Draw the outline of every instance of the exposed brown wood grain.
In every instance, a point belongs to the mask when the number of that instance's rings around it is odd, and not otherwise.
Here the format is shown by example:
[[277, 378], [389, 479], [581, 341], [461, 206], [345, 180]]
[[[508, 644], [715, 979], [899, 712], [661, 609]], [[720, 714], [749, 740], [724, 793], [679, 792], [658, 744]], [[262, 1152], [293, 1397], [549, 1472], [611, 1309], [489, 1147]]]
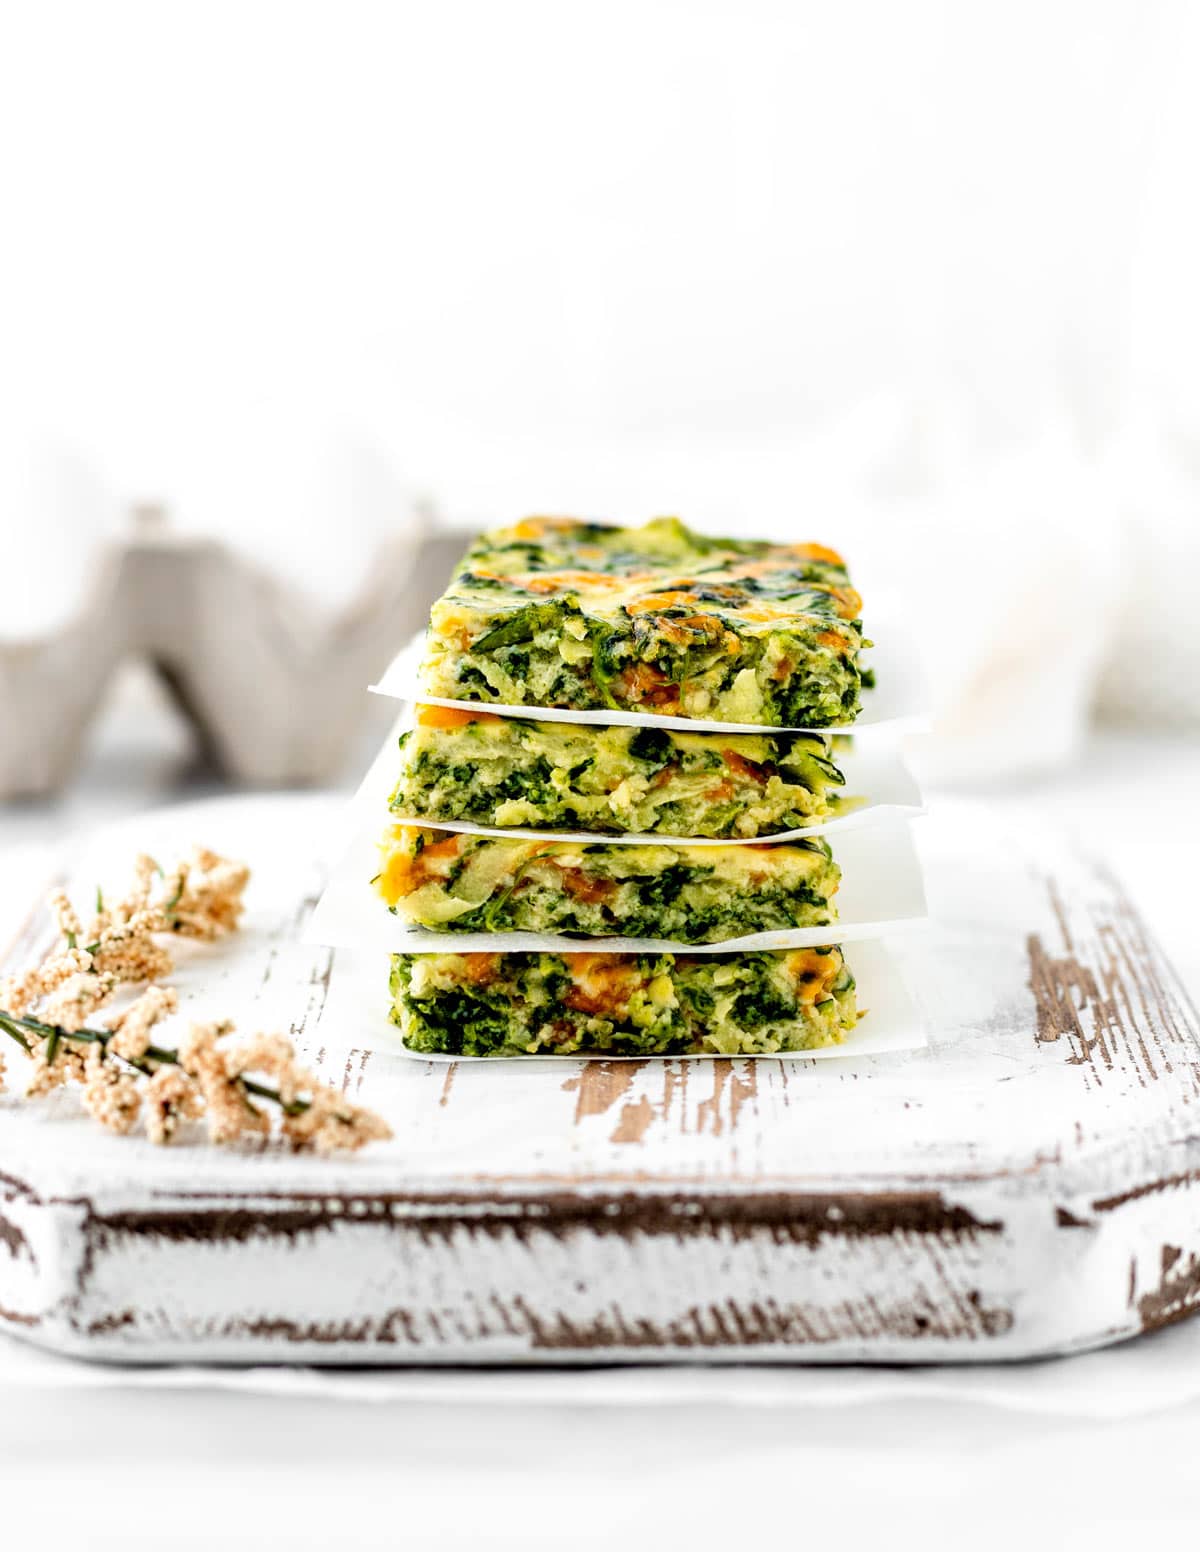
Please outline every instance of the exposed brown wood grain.
[[[932, 1192], [874, 1196], [795, 1196], [786, 1192], [715, 1197], [698, 1216], [688, 1200], [649, 1199], [634, 1192], [587, 1198], [566, 1192], [529, 1197], [515, 1216], [513, 1199], [490, 1208], [464, 1198], [294, 1198], [264, 1214], [261, 1203], [217, 1202], [194, 1214], [172, 1210], [107, 1213], [87, 1209], [87, 1245], [73, 1302], [84, 1302], [93, 1268], [123, 1246], [140, 1246], [142, 1259], [157, 1244], [247, 1246], [312, 1244], [314, 1235], [336, 1235], [346, 1272], [354, 1265], [352, 1245], [340, 1236], [384, 1230], [402, 1246], [455, 1245], [469, 1223], [471, 1233], [532, 1250], [549, 1237], [571, 1245], [581, 1235], [647, 1244], [659, 1239], [770, 1246], [784, 1241], [813, 1248], [826, 1239], [867, 1246], [931, 1235], [947, 1255], [955, 1245], [969, 1246], [1002, 1232], [999, 1223], [981, 1221]], [[893, 1296], [849, 1298], [829, 1308], [800, 1295], [784, 1303], [766, 1292], [758, 1299], [697, 1300], [684, 1314], [666, 1320], [633, 1316], [615, 1300], [607, 1313], [586, 1318], [565, 1309], [546, 1314], [521, 1296], [489, 1299], [490, 1319], [481, 1305], [452, 1317], [395, 1305], [368, 1319], [328, 1321], [241, 1317], [219, 1321], [213, 1329], [229, 1339], [276, 1336], [289, 1345], [347, 1346], [384, 1344], [431, 1352], [451, 1341], [482, 1342], [500, 1331], [523, 1338], [534, 1352], [686, 1351], [738, 1346], [824, 1346], [845, 1340], [895, 1336], [914, 1341], [977, 1340], [999, 1336], [1011, 1327], [1012, 1312], [961, 1281], [961, 1270], [934, 1258], [928, 1284], [915, 1294], [898, 1288]], [[94, 1338], [126, 1335], [171, 1317], [167, 1309], [122, 1307], [88, 1319], [85, 1330]]]
[[1091, 1204], [1096, 1212], [1110, 1212], [1147, 1197], [1184, 1188], [1200, 1187], [1200, 1170], [1192, 1170], [1158, 1177], [1150, 1181], [1134, 1185], [1115, 1194], [1098, 1198]]
[[343, 1093], [357, 1092], [361, 1087], [366, 1069], [371, 1055], [371, 1051], [353, 1047], [346, 1057], [340, 1085]]
[[781, 1305], [770, 1299], [746, 1304], [735, 1301], [693, 1305], [682, 1317], [664, 1322], [629, 1319], [616, 1304], [609, 1312], [582, 1323], [562, 1313], [546, 1318], [526, 1306], [520, 1311], [528, 1323], [533, 1349], [554, 1352], [586, 1351], [695, 1350], [769, 1346], [812, 1348], [847, 1340], [874, 1340], [891, 1337], [912, 1341], [939, 1340], [978, 1341], [1010, 1330], [1013, 1317], [1010, 1309], [986, 1307], [977, 1292], [950, 1309], [932, 1298], [916, 1303], [881, 1304], [871, 1300], [849, 1300], [832, 1312], [797, 1304]]
[[641, 1064], [636, 1062], [621, 1062], [597, 1060], [586, 1062], [580, 1071], [561, 1084], [564, 1091], [577, 1093], [575, 1116], [576, 1124], [592, 1116], [604, 1114], [627, 1093]]
[[[1036, 1039], [1041, 1043], [1055, 1043], [1065, 1036], [1071, 1044], [1070, 1062], [1076, 1064], [1091, 1060], [1099, 1043], [1103, 1061], [1111, 1066], [1111, 1058], [1104, 1042], [1103, 1030], [1111, 1018], [1111, 1007], [1101, 998], [1094, 970], [1069, 952], [1057, 957], [1047, 951], [1039, 935], [1031, 934], [1027, 940], [1030, 971], [1030, 987], [1034, 994], [1036, 1013]], [[1089, 1033], [1082, 1015], [1090, 1010], [1097, 1033]]]
[[[448, 1323], [430, 1311], [395, 1306], [374, 1317], [359, 1320], [297, 1321], [279, 1317], [223, 1319], [210, 1334], [226, 1340], [268, 1337], [293, 1346], [386, 1346], [427, 1354], [451, 1340], [479, 1344], [500, 1333], [525, 1340], [532, 1352], [557, 1355], [585, 1353], [597, 1359], [615, 1351], [630, 1354], [665, 1352], [710, 1354], [723, 1349], [777, 1347], [786, 1350], [818, 1348], [849, 1340], [901, 1339], [909, 1342], [986, 1341], [1012, 1329], [1012, 1310], [988, 1306], [975, 1291], [953, 1310], [940, 1305], [933, 1297], [896, 1307], [874, 1301], [850, 1301], [830, 1312], [772, 1301], [697, 1303], [667, 1322], [628, 1315], [616, 1304], [607, 1312], [583, 1321], [564, 1312], [544, 1314], [520, 1297], [492, 1306], [493, 1322], [477, 1311], [473, 1320]], [[136, 1326], [142, 1317], [128, 1308], [90, 1324], [91, 1336], [110, 1335]]]
[[1173, 1072], [1173, 1064], [1185, 1052], [1193, 1079], [1180, 1097], [1186, 1103], [1200, 1092], [1194, 1017], [1190, 1024], [1181, 1013], [1181, 993], [1165, 983], [1160, 957], [1149, 939], [1142, 920], [1120, 884], [1110, 873], [1097, 867], [1096, 874], [1106, 884], [1105, 898], [1088, 911], [1086, 934], [1070, 929], [1063, 900], [1054, 879], [1046, 880], [1047, 894], [1062, 943], [1059, 953], [1048, 947], [1041, 933], [1030, 934], [1026, 940], [1030, 986], [1035, 1005], [1035, 1039], [1041, 1044], [1066, 1043], [1068, 1065], [1086, 1069], [1089, 1083], [1101, 1087], [1109, 1072], [1127, 1076], [1142, 1088]]
[[742, 1240], [765, 1228], [774, 1235], [811, 1246], [826, 1238], [869, 1241], [897, 1235], [934, 1235], [946, 1241], [974, 1242], [1003, 1233], [1002, 1221], [980, 1218], [935, 1190], [858, 1193], [797, 1192], [785, 1188], [705, 1193], [703, 1216], [686, 1194], [648, 1195], [633, 1188], [582, 1195], [571, 1190], [508, 1192], [490, 1197], [477, 1191], [403, 1191], [359, 1195], [328, 1191], [278, 1195], [264, 1212], [262, 1193], [174, 1192], [170, 1206], [103, 1211], [85, 1198], [42, 1197], [28, 1184], [11, 1178], [11, 1194], [37, 1206], [68, 1206], [80, 1212], [89, 1238], [96, 1244], [124, 1235], [151, 1241], [242, 1243], [381, 1224], [402, 1225], [424, 1240], [451, 1238], [466, 1220], [482, 1232], [526, 1238], [535, 1233], [564, 1237], [582, 1228], [608, 1236], [671, 1234], [705, 1238], [720, 1232]]
[[[642, 1079], [659, 1093], [642, 1092], [636, 1099], [624, 1102], [609, 1140], [624, 1144], [642, 1142], [656, 1121], [668, 1124], [677, 1099], [680, 1106], [680, 1130], [686, 1123], [686, 1101], [690, 1064], [682, 1061], [609, 1062], [593, 1061], [563, 1083], [564, 1090], [577, 1094], [575, 1123], [607, 1113], [627, 1097], [636, 1079]], [[716, 1136], [737, 1128], [743, 1107], [758, 1096], [758, 1071], [752, 1060], [719, 1058], [699, 1066], [693, 1074], [695, 1081], [712, 1083], [712, 1094], [697, 1105], [696, 1128]]]
[[[302, 1039], [310, 1028], [314, 1030], [318, 1027], [327, 1002], [335, 961], [335, 949], [322, 949], [312, 967], [308, 979], [308, 993], [305, 1000], [305, 1005], [298, 1019], [290, 1026], [293, 1039]], [[309, 899], [300, 921], [306, 921], [316, 900]], [[293, 924], [293, 932], [298, 928]]]
[[0, 1321], [15, 1328], [21, 1328], [31, 1332], [41, 1324], [42, 1316], [10, 1309], [0, 1306]]
[[709, 1064], [713, 1079], [713, 1092], [710, 1098], [702, 1102], [698, 1108], [697, 1123], [701, 1131], [707, 1129], [718, 1136], [727, 1128], [731, 1130], [736, 1129], [742, 1107], [757, 1095], [757, 1066], [751, 1061], [743, 1060], [738, 1062], [736, 1071], [733, 1061], [722, 1057]]
[[36, 1264], [32, 1249], [23, 1230], [9, 1219], [0, 1214], [0, 1245], [14, 1258], [23, 1255]]
[[1193, 1252], [1185, 1256], [1180, 1246], [1164, 1245], [1161, 1251], [1160, 1277], [1156, 1286], [1138, 1299], [1137, 1308], [1143, 1328], [1148, 1330], [1172, 1323], [1194, 1313], [1200, 1305], [1200, 1254]]
[[637, 1102], [624, 1104], [616, 1127], [610, 1139], [615, 1143], [640, 1143], [656, 1116], [656, 1109], [648, 1097], [644, 1094]]

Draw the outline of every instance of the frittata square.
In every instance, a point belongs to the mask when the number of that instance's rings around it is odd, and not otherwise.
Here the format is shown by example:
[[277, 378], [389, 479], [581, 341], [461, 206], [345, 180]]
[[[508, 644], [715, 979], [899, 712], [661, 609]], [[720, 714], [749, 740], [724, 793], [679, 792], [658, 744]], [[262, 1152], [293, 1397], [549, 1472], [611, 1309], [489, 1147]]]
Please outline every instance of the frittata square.
[[660, 939], [686, 944], [709, 944], [760, 932], [827, 926], [833, 922], [840, 871], [827, 844], [818, 838], [786, 843], [702, 846], [544, 841], [454, 833], [397, 824], [386, 830], [376, 887], [389, 908], [409, 923], [447, 933], [520, 931], [563, 935]]
[[708, 538], [667, 517], [633, 529], [560, 518], [533, 518], [481, 536], [471, 547], [433, 613], [419, 682], [422, 695], [443, 699], [592, 711], [610, 709], [773, 727], [818, 728], [851, 724], [860, 708], [861, 603], [839, 555], [819, 545]]
[[392, 1017], [407, 1047], [418, 1052], [497, 1057], [542, 1054], [609, 1054], [641, 1056], [682, 1054], [749, 1055], [810, 1050], [842, 1042], [857, 1021], [855, 983], [839, 947], [737, 955], [497, 953], [394, 955], [391, 975]]
[[831, 738], [816, 733], [719, 734], [622, 725], [598, 726], [517, 718], [436, 706], [418, 706], [414, 726], [401, 737], [403, 768], [390, 800], [391, 810], [406, 817], [507, 827], [706, 838], [753, 838], [803, 828], [832, 818], [849, 807], [838, 793], [845, 779], [831, 757]]

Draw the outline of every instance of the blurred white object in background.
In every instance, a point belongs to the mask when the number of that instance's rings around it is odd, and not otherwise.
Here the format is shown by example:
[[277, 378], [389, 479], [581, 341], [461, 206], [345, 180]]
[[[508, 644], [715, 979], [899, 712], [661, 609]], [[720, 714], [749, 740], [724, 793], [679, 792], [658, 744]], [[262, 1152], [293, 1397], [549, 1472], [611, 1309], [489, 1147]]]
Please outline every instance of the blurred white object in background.
[[86, 596], [101, 584], [101, 558], [106, 544], [121, 524], [121, 507], [99, 473], [82, 452], [39, 428], [22, 427], [6, 416], [0, 443], [0, 575], [4, 580], [4, 597], [0, 615], [0, 640], [34, 642], [59, 631], [83, 609]]
[[166, 489], [152, 493], [165, 502], [178, 532], [218, 539], [254, 562], [264, 573], [295, 591], [303, 605], [335, 615], [352, 604], [378, 571], [381, 554], [399, 545], [408, 546], [432, 520], [432, 501], [401, 481], [390, 461], [365, 435], [337, 427], [335, 415], [315, 413], [292, 401], [277, 405], [254, 403], [218, 418], [208, 415], [188, 428], [171, 466], [163, 472]]
[[943, 406], [923, 459], [915, 458], [898, 487], [907, 491], [904, 501], [879, 505], [870, 574], [879, 573], [878, 592], [867, 592], [866, 619], [912, 632], [921, 651], [931, 694], [932, 733], [915, 750], [922, 777], [934, 784], [1007, 781], [1064, 765], [1079, 752], [1087, 732], [1099, 669], [1110, 644], [1119, 585], [1120, 528], [1116, 506], [1104, 483], [1081, 453], [1066, 418], [1047, 408], [1041, 434], [998, 448], [981, 447], [964, 431], [962, 420]]
[[1200, 438], [1178, 435], [1172, 443], [1165, 431], [1142, 417], [1123, 434], [1107, 461], [1108, 476], [1120, 505], [1122, 546], [1119, 590], [1097, 695], [1097, 713], [1106, 721], [1156, 729], [1200, 729]]
[[6, 436], [0, 440], [0, 572], [4, 585], [4, 602], [0, 612], [0, 798], [42, 793], [56, 784], [79, 756], [85, 733], [120, 659], [122, 639], [115, 603], [119, 569], [108, 547], [119, 523], [119, 507], [80, 453], [53, 442], [37, 430], [21, 429], [10, 413], [5, 415]]
[[[12, 161], [8, 204], [31, 241], [9, 246], [0, 303], [0, 424], [9, 400], [101, 452], [123, 495], [164, 501], [182, 532], [226, 538], [296, 593], [336, 612], [354, 596], [392, 511], [393, 478], [357, 446], [376, 446], [465, 528], [550, 509], [628, 522], [670, 511], [705, 529], [810, 536], [845, 550], [879, 630], [901, 613], [926, 644], [939, 729], [927, 757], [953, 779], [1006, 778], [1072, 757], [1105, 659], [1105, 713], [1189, 719], [1200, 626], [1187, 598], [1196, 563], [1188, 468], [1164, 427], [1197, 436], [1200, 224], [1190, 190], [1199, 117], [1200, 12], [1169, 0], [965, 7], [936, 1], [848, 8], [733, 0], [699, 6], [612, 0], [601, 11], [538, 0], [436, 6], [365, 1], [343, 17], [291, 5], [210, 6], [199, 29], [152, 0], [113, 0], [103, 8], [65, 1], [22, 9], [0, 58], [0, 138], [29, 150]], [[1148, 646], [1179, 671], [1136, 693], [1121, 674]], [[1129, 439], [1143, 417], [1155, 436]]]

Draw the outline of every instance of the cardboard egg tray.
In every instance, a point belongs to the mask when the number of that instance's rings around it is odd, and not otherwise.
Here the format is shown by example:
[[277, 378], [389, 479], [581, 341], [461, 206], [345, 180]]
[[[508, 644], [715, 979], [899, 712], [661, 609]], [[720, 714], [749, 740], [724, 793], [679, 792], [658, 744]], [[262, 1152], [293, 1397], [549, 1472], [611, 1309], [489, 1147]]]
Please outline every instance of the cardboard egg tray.
[[0, 645], [0, 800], [49, 795], [69, 781], [113, 677], [128, 659], [142, 659], [156, 671], [214, 767], [234, 781], [259, 786], [307, 785], [334, 775], [369, 704], [361, 687], [386, 665], [398, 638], [422, 625], [442, 580], [465, 542], [457, 533], [436, 532], [427, 512], [404, 513], [403, 533], [380, 547], [369, 570], [370, 582], [349, 606], [324, 612], [233, 550], [217, 542], [173, 533], [157, 511], [143, 512], [126, 538], [105, 550], [75, 617], [52, 636]]

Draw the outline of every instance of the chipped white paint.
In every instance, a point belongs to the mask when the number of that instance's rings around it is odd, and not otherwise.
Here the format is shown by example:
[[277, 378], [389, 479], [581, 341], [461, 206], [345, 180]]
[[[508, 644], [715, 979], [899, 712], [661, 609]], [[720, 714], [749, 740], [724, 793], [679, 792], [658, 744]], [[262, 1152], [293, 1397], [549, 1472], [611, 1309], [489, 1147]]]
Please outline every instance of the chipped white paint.
[[977, 816], [935, 816], [922, 831], [935, 925], [928, 939], [905, 941], [932, 1032], [928, 1051], [842, 1062], [432, 1064], [366, 1048], [360, 1028], [335, 1027], [325, 1002], [331, 951], [300, 946], [296, 932], [321, 878], [307, 858], [331, 814], [315, 800], [253, 800], [170, 814], [105, 839], [108, 854], [199, 839], [246, 854], [257, 868], [252, 919], [243, 941], [183, 967], [190, 1007], [235, 1010], [244, 1025], [291, 1023], [319, 1069], [389, 1115], [397, 1139], [348, 1162], [184, 1146], [164, 1151], [103, 1135], [69, 1108], [0, 1103], [0, 1317], [11, 1330], [58, 1349], [124, 1360], [203, 1358], [393, 1363], [663, 1360], [808, 1361], [989, 1360], [1103, 1344], [1190, 1311], [1200, 1300], [1200, 1054], [1195, 1016], [1115, 883], [1042, 830], [998, 834]]

